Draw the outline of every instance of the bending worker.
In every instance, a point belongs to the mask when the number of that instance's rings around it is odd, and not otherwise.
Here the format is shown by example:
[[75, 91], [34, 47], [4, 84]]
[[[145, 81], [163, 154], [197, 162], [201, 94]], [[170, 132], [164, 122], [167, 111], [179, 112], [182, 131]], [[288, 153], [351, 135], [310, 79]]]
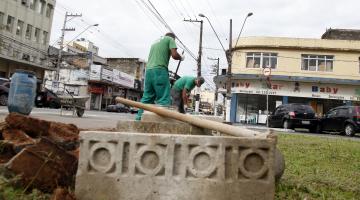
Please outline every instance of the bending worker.
[[[168, 67], [170, 56], [176, 60], [184, 60], [184, 57], [180, 55], [177, 51], [177, 47], [175, 41], [176, 37], [174, 33], [166, 33], [165, 36], [156, 41], [151, 47], [146, 68], [146, 71], [143, 96], [142, 97], [141, 102], [147, 104], [156, 104], [164, 106], [168, 106], [171, 105], [170, 88], [169, 76], [168, 71]], [[141, 117], [144, 110], [140, 109], [136, 117], [136, 120], [141, 120]]]
[[203, 77], [199, 77], [185, 76], [176, 81], [173, 86], [171, 90], [172, 101], [172, 105], [177, 107], [177, 110], [181, 113], [185, 113], [185, 111], [187, 107], [188, 99], [188, 95], [195, 86], [196, 86], [200, 87], [205, 81]]

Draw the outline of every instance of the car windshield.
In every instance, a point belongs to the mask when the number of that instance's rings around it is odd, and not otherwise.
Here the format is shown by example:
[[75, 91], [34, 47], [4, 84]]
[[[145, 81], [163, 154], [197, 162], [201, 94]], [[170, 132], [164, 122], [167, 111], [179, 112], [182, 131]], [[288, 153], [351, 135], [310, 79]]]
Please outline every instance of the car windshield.
[[291, 106], [293, 111], [295, 111], [303, 113], [314, 113], [314, 111], [311, 106], [307, 105], [296, 104]]

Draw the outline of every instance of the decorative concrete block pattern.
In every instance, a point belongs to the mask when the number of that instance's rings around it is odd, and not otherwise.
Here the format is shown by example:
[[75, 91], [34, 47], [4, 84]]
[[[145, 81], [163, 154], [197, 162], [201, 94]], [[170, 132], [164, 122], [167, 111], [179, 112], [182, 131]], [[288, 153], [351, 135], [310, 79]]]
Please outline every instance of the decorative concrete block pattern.
[[81, 132], [80, 157], [76, 181], [76, 197], [81, 200], [96, 200], [100, 199], [115, 200], [208, 200], [273, 199], [275, 190], [274, 177], [274, 152], [276, 143], [275, 139], [255, 139], [232, 137], [158, 134], [147, 134], [112, 132]]
[[148, 133], [159, 133], [178, 134], [203, 135], [212, 135], [210, 130], [194, 126], [186, 123], [178, 122], [162, 122], [142, 121], [118, 121], [117, 126], [117, 131], [122, 132]]

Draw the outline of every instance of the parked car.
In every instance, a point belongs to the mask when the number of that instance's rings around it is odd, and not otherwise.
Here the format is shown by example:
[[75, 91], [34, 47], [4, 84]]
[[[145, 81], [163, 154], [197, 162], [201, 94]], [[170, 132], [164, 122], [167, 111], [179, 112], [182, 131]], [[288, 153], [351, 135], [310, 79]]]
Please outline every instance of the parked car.
[[130, 113], [134, 114], [137, 113], [138, 113], [138, 108], [134, 107], [130, 107]]
[[268, 118], [268, 123], [269, 127], [281, 127], [287, 129], [302, 128], [306, 128], [310, 130], [310, 132], [315, 132], [317, 127], [318, 121], [318, 120], [313, 109], [310, 105], [301, 104], [297, 103], [292, 103], [290, 104], [285, 104], [278, 106], [275, 110]]
[[2, 106], [6, 106], [8, 101], [8, 96], [10, 85], [10, 80], [8, 79], [0, 78], [0, 105]]
[[123, 104], [119, 103], [118, 104], [112, 105], [107, 106], [106, 111], [109, 112], [121, 112], [126, 113], [130, 112], [130, 108], [127, 106]]
[[44, 107], [55, 108], [57, 109], [61, 107], [60, 100], [58, 96], [55, 93], [50, 90], [45, 88], [45, 89], [37, 94], [35, 99], [35, 103], [36, 107]]
[[355, 133], [360, 132], [360, 106], [341, 106], [332, 109], [327, 112], [324, 116], [324, 117], [320, 119], [319, 126], [319, 131], [322, 132], [322, 131], [327, 132], [338, 132], [343, 133], [348, 136], [353, 136]]

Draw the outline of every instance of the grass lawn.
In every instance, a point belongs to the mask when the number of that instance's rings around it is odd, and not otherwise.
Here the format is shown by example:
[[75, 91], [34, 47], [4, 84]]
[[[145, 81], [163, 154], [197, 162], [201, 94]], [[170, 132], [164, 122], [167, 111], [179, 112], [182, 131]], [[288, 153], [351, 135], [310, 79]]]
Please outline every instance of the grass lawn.
[[334, 138], [328, 138], [312, 136], [284, 134], [280, 133], [278, 139], [278, 147], [285, 156], [286, 166], [285, 172], [280, 183], [276, 187], [276, 199], [360, 199], [360, 140], [356, 141], [344, 137]]

